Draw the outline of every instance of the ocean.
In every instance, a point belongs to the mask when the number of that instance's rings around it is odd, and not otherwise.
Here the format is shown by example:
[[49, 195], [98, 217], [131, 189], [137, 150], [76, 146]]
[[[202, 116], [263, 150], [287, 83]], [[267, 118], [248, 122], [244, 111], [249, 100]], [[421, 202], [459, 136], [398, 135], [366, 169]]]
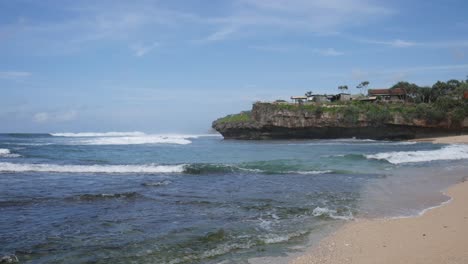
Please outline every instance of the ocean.
[[22, 263], [247, 263], [254, 258], [283, 256], [300, 251], [341, 224], [361, 218], [414, 216], [450, 200], [441, 191], [450, 185], [463, 180], [468, 170], [468, 145], [436, 145], [429, 143], [399, 142], [347, 139], [331, 140], [234, 141], [224, 140], [218, 135], [163, 135], [138, 132], [110, 132], [103, 133], [0, 134], [0, 255], [15, 254]]

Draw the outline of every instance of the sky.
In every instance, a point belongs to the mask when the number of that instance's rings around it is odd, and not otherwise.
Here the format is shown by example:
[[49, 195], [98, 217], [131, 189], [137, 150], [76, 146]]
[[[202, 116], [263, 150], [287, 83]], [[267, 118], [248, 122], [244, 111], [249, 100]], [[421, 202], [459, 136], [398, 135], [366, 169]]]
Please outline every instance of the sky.
[[430, 85], [438, 80], [465, 79], [468, 74], [468, 0], [429, 1], [425, 0], [220, 0], [216, 1], [198, 0], [123, 1], [59, 0], [0, 0], [0, 132], [78, 132], [141, 131], [155, 133], [205, 133], [210, 130], [211, 122], [218, 117], [250, 109], [253, 102], [285, 99], [311, 91], [315, 93], [339, 93], [338, 86], [349, 85], [351, 94], [360, 92], [354, 87], [363, 81], [370, 81], [369, 88], [387, 88], [399, 81], [415, 82], [420, 85]]

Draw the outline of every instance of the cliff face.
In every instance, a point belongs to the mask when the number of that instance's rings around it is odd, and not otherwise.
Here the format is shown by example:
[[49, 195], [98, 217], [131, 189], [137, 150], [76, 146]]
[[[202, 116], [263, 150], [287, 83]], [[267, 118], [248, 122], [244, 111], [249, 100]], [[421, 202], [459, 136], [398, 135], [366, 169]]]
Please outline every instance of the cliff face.
[[214, 121], [212, 126], [227, 139], [323, 139], [344, 138], [389, 139], [408, 139], [439, 136], [444, 135], [453, 135], [468, 132], [468, 118], [461, 124], [452, 124], [449, 117], [437, 122], [429, 119], [409, 119], [398, 113], [393, 113], [380, 119], [370, 118], [366, 113], [358, 112], [334, 111], [341, 105], [327, 106], [313, 110], [303, 107], [286, 107], [271, 103], [255, 103], [248, 117], [239, 120], [222, 118]]

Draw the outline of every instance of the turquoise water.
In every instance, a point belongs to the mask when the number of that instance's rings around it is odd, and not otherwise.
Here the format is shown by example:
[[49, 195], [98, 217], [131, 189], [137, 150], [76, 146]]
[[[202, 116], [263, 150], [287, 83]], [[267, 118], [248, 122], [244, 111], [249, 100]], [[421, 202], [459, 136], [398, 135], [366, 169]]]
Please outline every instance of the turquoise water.
[[134, 132], [130, 133], [52, 134], [0, 134], [0, 254], [15, 254], [24, 263], [222, 263], [248, 263], [249, 258], [261, 256], [274, 256], [288, 254], [294, 246], [307, 244], [328, 227], [360, 217], [393, 217], [414, 215], [429, 207], [437, 205], [449, 198], [438, 192], [450, 184], [459, 181], [467, 170], [468, 147], [461, 145], [436, 145], [424, 143], [374, 141], [369, 140], [251, 141], [226, 141], [215, 135], [155, 135]]

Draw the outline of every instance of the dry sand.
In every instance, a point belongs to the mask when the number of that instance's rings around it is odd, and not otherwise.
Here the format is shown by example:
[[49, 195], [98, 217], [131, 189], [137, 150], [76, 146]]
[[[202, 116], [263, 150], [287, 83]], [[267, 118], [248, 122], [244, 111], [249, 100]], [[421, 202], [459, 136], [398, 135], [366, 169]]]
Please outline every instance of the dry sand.
[[400, 263], [423, 264], [446, 264], [451, 263], [464, 264], [468, 263], [468, 182], [464, 182], [450, 188], [446, 193], [453, 199], [445, 205], [426, 211], [422, 216], [410, 218], [370, 220], [359, 220], [346, 225], [331, 236], [327, 238], [305, 255], [295, 259], [290, 262], [294, 264], [327, 263], [339, 264], [344, 263], [369, 264], [396, 264]]
[[412, 141], [421, 142], [430, 142], [440, 144], [454, 144], [463, 143], [468, 144], [468, 135], [463, 135], [459, 136], [455, 136], [443, 137], [432, 138], [418, 139]]

